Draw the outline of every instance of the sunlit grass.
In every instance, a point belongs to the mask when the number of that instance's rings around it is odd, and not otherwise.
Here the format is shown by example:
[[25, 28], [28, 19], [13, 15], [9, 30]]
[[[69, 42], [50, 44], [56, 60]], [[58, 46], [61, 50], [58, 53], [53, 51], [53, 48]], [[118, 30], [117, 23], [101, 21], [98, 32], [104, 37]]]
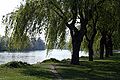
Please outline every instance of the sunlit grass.
[[32, 67], [26, 68], [0, 68], [0, 80], [45, 80], [54, 79], [54, 77], [52, 73], [51, 73], [48, 65], [46, 64], [40, 64], [42, 65], [36, 64], [38, 65], [33, 65]]

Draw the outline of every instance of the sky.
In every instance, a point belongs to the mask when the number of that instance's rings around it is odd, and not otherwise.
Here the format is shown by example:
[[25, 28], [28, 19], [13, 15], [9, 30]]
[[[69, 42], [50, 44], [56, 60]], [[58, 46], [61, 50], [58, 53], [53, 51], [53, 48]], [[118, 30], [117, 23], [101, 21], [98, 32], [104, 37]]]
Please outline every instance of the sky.
[[2, 16], [6, 14], [11, 12], [19, 7], [21, 1], [22, 3], [22, 0], [21, 0], [0, 0], [0, 35], [2, 35], [3, 37], [5, 29], [4, 26], [3, 27], [1, 20], [2, 22]]
[[[2, 22], [2, 16], [11, 12], [14, 10], [15, 10], [19, 7], [21, 2], [23, 2], [23, 0], [0, 0], [0, 36], [4, 36], [5, 34], [5, 27], [2, 23], [1, 20]], [[41, 37], [41, 39], [45, 41], [45, 38], [44, 33], [39, 36], [36, 37]]]
[[[23, 2], [23, 0], [0, 0], [0, 36], [4, 36], [5, 34], [5, 26], [3, 25], [1, 21], [2, 21], [2, 16], [7, 14], [13, 11], [14, 10], [15, 10], [19, 7], [21, 2]], [[40, 36], [36, 36], [38, 37], [41, 37], [42, 40], [45, 41], [45, 36], [43, 32]]]

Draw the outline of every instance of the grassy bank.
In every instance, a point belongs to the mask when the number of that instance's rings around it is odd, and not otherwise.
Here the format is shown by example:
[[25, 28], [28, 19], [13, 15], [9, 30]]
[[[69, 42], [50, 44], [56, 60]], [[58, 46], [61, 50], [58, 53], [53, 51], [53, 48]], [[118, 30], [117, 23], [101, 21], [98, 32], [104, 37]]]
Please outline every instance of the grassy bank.
[[61, 75], [64, 79], [68, 79], [69, 80], [69, 79], [78, 80], [76, 79], [83, 80], [120, 80], [120, 63], [112, 62], [94, 61], [96, 62], [81, 61], [79, 66], [69, 65], [61, 64], [55, 65], [57, 66], [57, 70]]
[[89, 60], [85, 58], [85, 60], [84, 62], [84, 58], [83, 57], [81, 62], [80, 60], [80, 65], [76, 65], [64, 64], [58, 64], [56, 65], [57, 69], [57, 70], [61, 75], [64, 79], [79, 80], [120, 80], [120, 53], [115, 53], [114, 56], [107, 58], [103, 59], [105, 60], [100, 60], [99, 58], [95, 58], [95, 60], [93, 62], [87, 61], [86, 60]]
[[52, 73], [53, 72], [50, 72], [48, 64], [35, 64], [37, 65], [33, 65], [29, 67], [25, 68], [11, 68], [5, 67], [7, 68], [0, 67], [0, 80], [47, 80], [54, 79], [54, 77]]
[[84, 62], [84, 57], [81, 62], [80, 60], [80, 65], [72, 65], [68, 64], [68, 61], [66, 64], [64, 59], [64, 63], [62, 63], [53, 59], [51, 60], [58, 63], [56, 64], [55, 62], [55, 64], [48, 60], [45, 61], [45, 63], [32, 65], [27, 67], [21, 67], [20, 65], [20, 68], [16, 68], [6, 67], [0, 66], [0, 80], [51, 80], [55, 79], [55, 77], [51, 71], [50, 70], [50, 64], [54, 64], [57, 71], [63, 78], [63, 80], [120, 80], [120, 53], [116, 53], [116, 54], [113, 55], [115, 56], [102, 60], [100, 60], [96, 58], [95, 61], [91, 62], [85, 60]]

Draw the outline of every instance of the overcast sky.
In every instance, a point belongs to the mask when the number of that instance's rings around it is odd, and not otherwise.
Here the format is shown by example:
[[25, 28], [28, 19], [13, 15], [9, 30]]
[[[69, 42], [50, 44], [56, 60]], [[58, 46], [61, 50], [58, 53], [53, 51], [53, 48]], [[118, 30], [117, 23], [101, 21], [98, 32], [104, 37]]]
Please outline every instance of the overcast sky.
[[1, 22], [2, 18], [2, 16], [13, 11], [14, 10], [21, 4], [19, 3], [23, 1], [21, 0], [0, 0], [0, 35], [4, 35], [4, 27]]

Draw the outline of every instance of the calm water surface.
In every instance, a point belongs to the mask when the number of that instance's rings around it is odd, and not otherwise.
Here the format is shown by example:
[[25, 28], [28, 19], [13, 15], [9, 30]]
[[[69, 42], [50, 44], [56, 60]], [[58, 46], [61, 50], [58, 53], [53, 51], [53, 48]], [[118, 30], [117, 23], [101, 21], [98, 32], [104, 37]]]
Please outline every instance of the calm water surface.
[[[14, 53], [4, 52], [0, 53], [0, 64], [2, 64], [12, 61], [19, 61], [26, 62], [30, 64], [34, 64], [38, 62], [42, 62], [43, 60], [51, 58], [55, 58], [59, 60], [70, 58], [71, 58], [71, 52], [68, 50], [63, 50], [55, 49], [51, 51], [47, 54], [49, 55], [46, 55], [46, 50], [38, 51], [32, 51], [27, 53], [19, 52], [21, 53], [16, 52], [18, 53]], [[88, 56], [88, 54], [83, 51], [80, 51], [80, 56]]]

